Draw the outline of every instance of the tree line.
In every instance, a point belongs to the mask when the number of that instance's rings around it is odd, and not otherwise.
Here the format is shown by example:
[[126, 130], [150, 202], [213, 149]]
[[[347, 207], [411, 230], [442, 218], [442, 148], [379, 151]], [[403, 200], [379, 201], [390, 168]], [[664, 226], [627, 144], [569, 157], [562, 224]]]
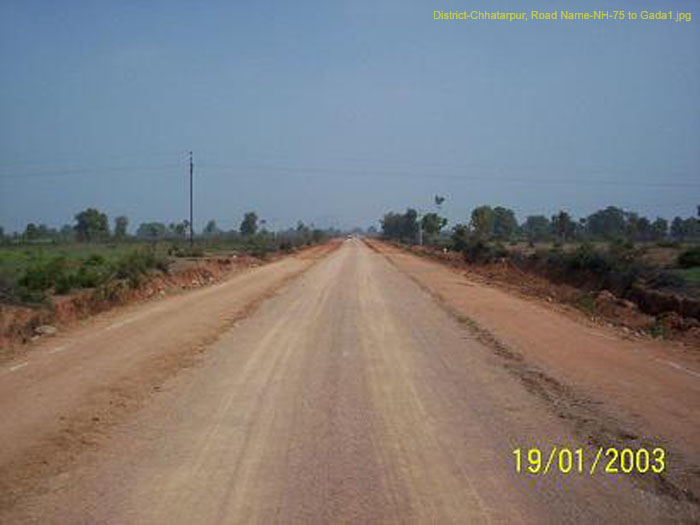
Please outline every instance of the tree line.
[[[50, 227], [44, 224], [29, 223], [22, 233], [7, 234], [0, 226], [0, 241], [9, 242], [38, 242], [42, 241], [63, 242], [78, 242], [83, 243], [127, 240], [133, 238], [152, 241], [167, 239], [171, 240], [186, 239], [190, 230], [189, 220], [168, 223], [160, 222], [143, 222], [136, 228], [134, 236], [129, 235], [129, 218], [123, 215], [115, 217], [112, 229], [107, 214], [95, 208], [87, 208], [74, 216], [74, 223], [65, 225], [59, 229]], [[198, 236], [208, 238], [214, 238], [222, 236], [233, 236], [252, 237], [258, 234], [267, 234], [266, 221], [260, 219], [255, 211], [246, 212], [237, 230], [226, 231], [220, 228], [214, 220], [209, 220]], [[313, 229], [300, 222], [288, 231], [306, 235], [316, 242], [325, 233], [321, 230]]]
[[[700, 205], [697, 210], [697, 217], [676, 217], [669, 223], [665, 218], [657, 217], [653, 221], [636, 213], [612, 205], [576, 220], [564, 209], [549, 217], [544, 214], [527, 216], [523, 222], [519, 223], [513, 210], [505, 207], [482, 205], [472, 210], [468, 222], [455, 224], [451, 232], [453, 241], [472, 237], [487, 241], [504, 241], [525, 240], [531, 243], [540, 242], [565, 242], [594, 240], [646, 242], [670, 239], [678, 241], [700, 241]], [[407, 243], [425, 242], [431, 243], [446, 235], [445, 228], [447, 220], [436, 213], [428, 213], [420, 217], [416, 209], [408, 208], [404, 213], [388, 212], [380, 221], [383, 237]]]

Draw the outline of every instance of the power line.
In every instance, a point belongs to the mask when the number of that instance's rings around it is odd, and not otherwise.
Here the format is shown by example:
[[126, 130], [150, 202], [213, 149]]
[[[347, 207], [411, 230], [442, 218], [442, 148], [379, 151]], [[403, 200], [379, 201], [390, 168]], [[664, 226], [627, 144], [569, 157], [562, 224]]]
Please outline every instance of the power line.
[[18, 173], [4, 173], [0, 172], [0, 180], [9, 179], [38, 178], [51, 177], [66, 177], [90, 175], [105, 173], [132, 172], [137, 173], [144, 170], [171, 170], [175, 168], [181, 167], [181, 164], [164, 164], [160, 165], [138, 165], [124, 166], [102, 167], [83, 167], [61, 170], [52, 170]]
[[82, 156], [65, 156], [48, 160], [36, 160], [24, 161], [20, 160], [10, 161], [4, 160], [0, 166], [0, 170], [33, 168], [50, 167], [55, 167], [61, 165], [83, 165], [96, 163], [127, 161], [148, 162], [166, 159], [185, 159], [188, 152], [172, 150], [173, 151], [157, 153], [152, 151], [144, 152], [138, 152], [115, 154], [92, 155]]
[[[631, 181], [592, 178], [588, 176], [580, 176], [575, 179], [558, 178], [554, 179], [523, 176], [502, 176], [487, 174], [447, 173], [431, 170], [412, 171], [408, 170], [397, 171], [378, 168], [342, 168], [307, 166], [287, 166], [209, 163], [205, 162], [199, 168], [204, 172], [234, 174], [238, 176], [284, 173], [305, 176], [339, 175], [357, 178], [401, 178], [408, 177], [439, 181], [451, 181], [464, 183], [473, 182], [490, 182], [500, 184], [523, 184], [589, 186], [594, 185], [607, 186], [659, 188], [700, 188], [700, 182], [635, 180]], [[0, 181], [27, 178], [93, 176], [109, 173], [130, 172], [143, 177], [143, 171], [165, 171], [172, 170], [168, 175], [175, 177], [180, 164], [158, 164], [115, 166], [79, 166], [67, 169], [28, 171], [13, 173], [0, 171]]]
[[607, 179], [589, 179], [585, 178], [569, 179], [550, 179], [526, 177], [502, 177], [490, 175], [476, 175], [445, 173], [414, 172], [408, 171], [395, 172], [378, 169], [357, 169], [306, 167], [267, 166], [239, 165], [211, 164], [206, 163], [201, 166], [206, 172], [234, 173], [239, 174], [249, 172], [257, 174], [267, 172], [277, 172], [304, 175], [322, 175], [333, 174], [375, 178], [380, 177], [405, 177], [422, 178], [432, 180], [452, 180], [458, 182], [483, 182], [564, 185], [599, 185], [622, 186], [635, 186], [661, 188], [700, 188], [700, 182], [684, 182], [626, 181]]

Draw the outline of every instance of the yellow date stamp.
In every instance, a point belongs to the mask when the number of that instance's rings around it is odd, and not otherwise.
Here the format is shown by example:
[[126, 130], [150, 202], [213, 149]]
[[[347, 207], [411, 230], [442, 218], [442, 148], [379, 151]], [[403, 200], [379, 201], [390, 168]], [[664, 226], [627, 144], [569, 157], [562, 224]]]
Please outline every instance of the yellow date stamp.
[[517, 448], [512, 451], [516, 473], [521, 474], [544, 475], [557, 472], [563, 474], [587, 474], [592, 476], [598, 473], [603, 474], [661, 474], [667, 469], [667, 453], [662, 447], [648, 448], [632, 448], [600, 447], [595, 451], [582, 448], [575, 448], [554, 446], [550, 449], [544, 450], [536, 447], [530, 448]]

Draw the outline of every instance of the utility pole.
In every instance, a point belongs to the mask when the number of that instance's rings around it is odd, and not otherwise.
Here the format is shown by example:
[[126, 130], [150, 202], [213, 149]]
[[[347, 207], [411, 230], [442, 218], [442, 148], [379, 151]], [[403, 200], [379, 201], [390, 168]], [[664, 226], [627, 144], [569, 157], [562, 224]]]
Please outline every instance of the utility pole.
[[190, 248], [193, 249], [193, 199], [193, 158], [191, 150], [189, 153], [189, 171], [190, 193]]

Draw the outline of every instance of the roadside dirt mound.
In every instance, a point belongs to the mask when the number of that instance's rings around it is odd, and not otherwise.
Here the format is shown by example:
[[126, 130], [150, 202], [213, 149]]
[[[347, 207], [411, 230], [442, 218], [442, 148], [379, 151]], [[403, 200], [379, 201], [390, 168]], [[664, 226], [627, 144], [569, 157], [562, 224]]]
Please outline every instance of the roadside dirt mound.
[[595, 305], [595, 311], [599, 316], [609, 320], [613, 320], [619, 325], [630, 328], [637, 331], [642, 331], [650, 329], [655, 324], [655, 318], [640, 311], [638, 306], [633, 302], [616, 296], [607, 290], [603, 290], [596, 295], [594, 303]]

